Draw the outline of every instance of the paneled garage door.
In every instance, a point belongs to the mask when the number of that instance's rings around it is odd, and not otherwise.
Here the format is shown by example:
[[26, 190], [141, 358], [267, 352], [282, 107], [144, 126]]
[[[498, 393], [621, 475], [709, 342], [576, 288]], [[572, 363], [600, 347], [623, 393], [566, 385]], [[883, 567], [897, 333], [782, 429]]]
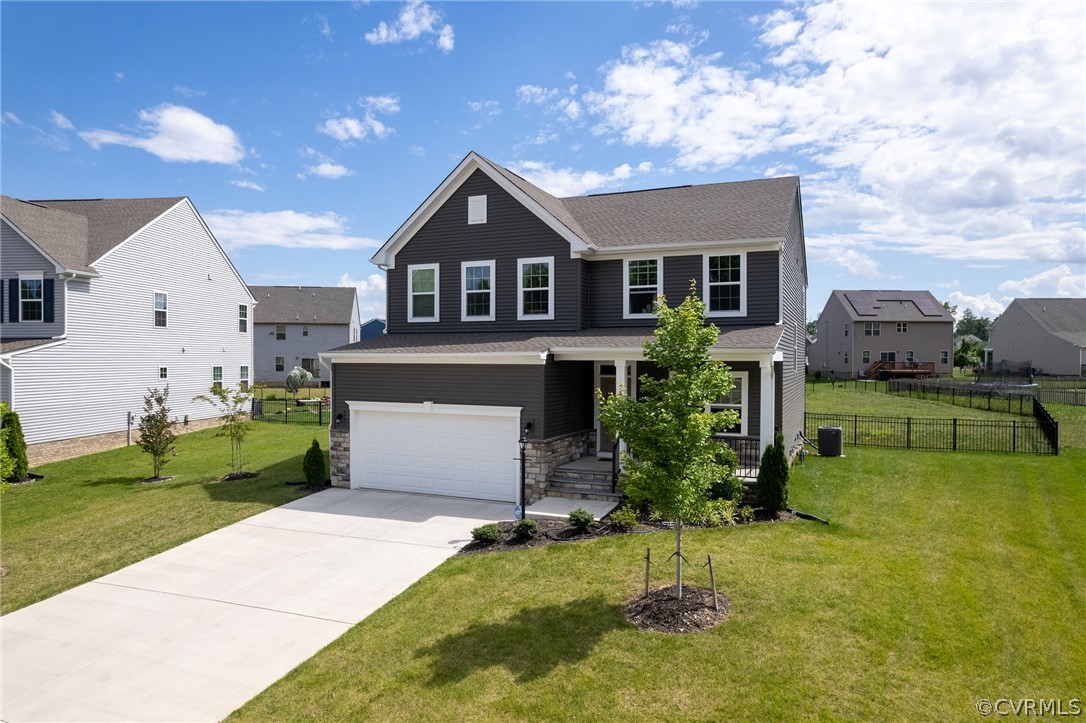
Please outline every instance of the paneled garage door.
[[520, 408], [462, 405], [348, 402], [351, 413], [351, 450], [350, 461], [351, 487], [391, 490], [514, 502], [517, 496], [519, 475], [518, 446]]

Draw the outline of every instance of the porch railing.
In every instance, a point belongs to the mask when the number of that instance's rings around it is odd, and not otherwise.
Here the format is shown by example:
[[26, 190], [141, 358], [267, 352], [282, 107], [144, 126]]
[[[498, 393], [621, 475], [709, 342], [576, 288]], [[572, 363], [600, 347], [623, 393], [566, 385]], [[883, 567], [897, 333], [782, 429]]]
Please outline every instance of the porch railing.
[[714, 438], [719, 442], [726, 444], [735, 452], [738, 458], [737, 473], [740, 478], [756, 478], [759, 470], [761, 454], [761, 443], [758, 437], [745, 437], [725, 436], [721, 435]]

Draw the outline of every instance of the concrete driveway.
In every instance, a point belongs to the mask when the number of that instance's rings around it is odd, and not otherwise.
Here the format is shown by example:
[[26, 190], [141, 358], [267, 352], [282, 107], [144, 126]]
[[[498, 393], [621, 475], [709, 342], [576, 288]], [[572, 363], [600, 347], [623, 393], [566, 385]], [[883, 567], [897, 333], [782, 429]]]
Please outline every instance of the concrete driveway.
[[0, 618], [2, 665], [0, 717], [5, 721], [217, 721], [230, 713], [441, 563], [470, 540], [470, 530], [482, 523], [511, 517], [512, 504], [371, 491], [329, 489], [232, 525], [111, 574]]

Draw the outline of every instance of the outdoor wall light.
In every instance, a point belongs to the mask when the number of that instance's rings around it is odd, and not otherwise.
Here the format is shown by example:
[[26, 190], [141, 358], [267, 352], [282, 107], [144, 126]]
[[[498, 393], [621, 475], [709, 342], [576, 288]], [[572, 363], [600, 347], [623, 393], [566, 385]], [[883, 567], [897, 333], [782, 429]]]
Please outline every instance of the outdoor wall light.
[[529, 420], [524, 426], [523, 431], [523, 435], [526, 437], [530, 433], [534, 426], [534, 420]]
[[335, 417], [334, 421], [334, 425], [338, 427], [340, 424], [343, 418], [343, 414], [342, 413], [338, 413]]

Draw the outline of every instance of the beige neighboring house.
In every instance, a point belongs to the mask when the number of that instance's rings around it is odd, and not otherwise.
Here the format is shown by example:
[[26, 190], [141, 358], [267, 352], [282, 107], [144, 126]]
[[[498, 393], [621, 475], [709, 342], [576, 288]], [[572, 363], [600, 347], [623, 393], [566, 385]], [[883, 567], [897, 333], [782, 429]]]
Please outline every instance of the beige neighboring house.
[[831, 293], [818, 319], [816, 340], [811, 344], [808, 354], [809, 372], [837, 377], [856, 378], [917, 378], [931, 376], [948, 376], [952, 374], [954, 340], [953, 336], [954, 318], [929, 291], [889, 290], [836, 290]]
[[995, 364], [1005, 361], [1028, 362], [1037, 374], [1069, 376], [1086, 376], [1086, 298], [1037, 298], [1033, 299], [1015, 299], [991, 326], [989, 345], [991, 361]]

